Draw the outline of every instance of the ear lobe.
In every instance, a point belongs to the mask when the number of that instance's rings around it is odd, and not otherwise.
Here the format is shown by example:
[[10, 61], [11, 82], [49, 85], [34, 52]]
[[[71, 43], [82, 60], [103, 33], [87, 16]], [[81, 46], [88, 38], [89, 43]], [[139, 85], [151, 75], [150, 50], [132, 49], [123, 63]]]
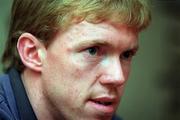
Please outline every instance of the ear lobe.
[[20, 57], [23, 63], [26, 67], [27, 68], [28, 68], [35, 71], [40, 72], [42, 67], [42, 60], [39, 55], [38, 53], [38, 49], [40, 49], [45, 46], [41, 44], [43, 43], [40, 43], [38, 39], [31, 34], [29, 33], [23, 33], [19, 38], [18, 40], [17, 47]]

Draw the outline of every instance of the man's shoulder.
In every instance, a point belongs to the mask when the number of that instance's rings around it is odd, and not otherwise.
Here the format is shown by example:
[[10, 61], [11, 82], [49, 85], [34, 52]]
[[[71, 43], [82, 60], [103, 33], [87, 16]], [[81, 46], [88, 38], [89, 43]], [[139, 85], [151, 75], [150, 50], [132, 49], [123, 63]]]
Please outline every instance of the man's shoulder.
[[7, 74], [2, 74], [4, 75], [0, 75], [0, 102], [1, 104], [2, 99], [3, 101], [6, 96], [5, 92], [7, 92], [5, 91], [11, 89], [7, 87], [9, 87], [9, 78]]
[[9, 76], [6, 74], [2, 75], [0, 77], [0, 120], [2, 119], [5, 120], [16, 120], [17, 118], [17, 114], [16, 116], [17, 109], [13, 106], [16, 106], [15, 103], [14, 97], [11, 86]]
[[9, 78], [7, 74], [2, 74], [4, 75], [0, 75], [0, 105], [1, 103], [1, 102], [5, 100], [5, 91], [6, 89], [4, 88], [9, 87], [7, 85], [9, 81]]

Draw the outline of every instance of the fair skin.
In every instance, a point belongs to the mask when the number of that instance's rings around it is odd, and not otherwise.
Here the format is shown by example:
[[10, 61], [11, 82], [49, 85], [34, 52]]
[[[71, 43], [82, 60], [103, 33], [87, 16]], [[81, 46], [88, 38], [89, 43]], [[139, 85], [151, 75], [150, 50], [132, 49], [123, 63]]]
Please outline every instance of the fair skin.
[[23, 81], [26, 91], [36, 115], [39, 120], [63, 120], [61, 119], [70, 120], [110, 120], [115, 113], [121, 99], [124, 87], [129, 75], [132, 57], [137, 50], [138, 44], [138, 32], [135, 30], [124, 25], [107, 21], [96, 24], [89, 23], [85, 21], [80, 22], [80, 23], [73, 25], [66, 31], [57, 33], [51, 44], [47, 48], [32, 35], [28, 33], [22, 34], [18, 41], [17, 47], [22, 61], [26, 67], [26, 68], [22, 74]]

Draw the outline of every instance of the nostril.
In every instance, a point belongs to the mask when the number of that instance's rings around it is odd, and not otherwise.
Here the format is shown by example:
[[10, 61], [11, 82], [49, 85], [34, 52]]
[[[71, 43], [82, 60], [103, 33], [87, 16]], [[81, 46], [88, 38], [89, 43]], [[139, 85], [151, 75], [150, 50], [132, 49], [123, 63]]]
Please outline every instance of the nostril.
[[122, 86], [125, 82], [124, 76], [123, 78], [116, 77], [116, 79], [114, 76], [108, 75], [104, 75], [100, 77], [99, 78], [99, 82], [102, 84], [106, 85], [110, 84], [108, 85], [118, 86]]

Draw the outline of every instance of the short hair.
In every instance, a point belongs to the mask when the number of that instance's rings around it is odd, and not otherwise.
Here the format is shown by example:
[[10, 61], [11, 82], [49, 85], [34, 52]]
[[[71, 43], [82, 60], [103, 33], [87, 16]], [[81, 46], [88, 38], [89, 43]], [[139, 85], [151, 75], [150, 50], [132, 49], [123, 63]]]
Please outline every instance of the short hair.
[[135, 28], [139, 30], [143, 30], [150, 24], [151, 18], [150, 11], [146, 0], [14, 0], [11, 13], [11, 18], [10, 29], [9, 34], [4, 53], [2, 59], [3, 67], [4, 71], [8, 71], [10, 68], [15, 67], [18, 71], [22, 72], [25, 67], [22, 62], [19, 55], [16, 47], [18, 39], [23, 33], [27, 32], [32, 34], [47, 46], [52, 41], [53, 37], [58, 30], [64, 30], [74, 23], [79, 22], [85, 20], [89, 22], [96, 23], [100, 22], [104, 20], [110, 20], [124, 24]]

